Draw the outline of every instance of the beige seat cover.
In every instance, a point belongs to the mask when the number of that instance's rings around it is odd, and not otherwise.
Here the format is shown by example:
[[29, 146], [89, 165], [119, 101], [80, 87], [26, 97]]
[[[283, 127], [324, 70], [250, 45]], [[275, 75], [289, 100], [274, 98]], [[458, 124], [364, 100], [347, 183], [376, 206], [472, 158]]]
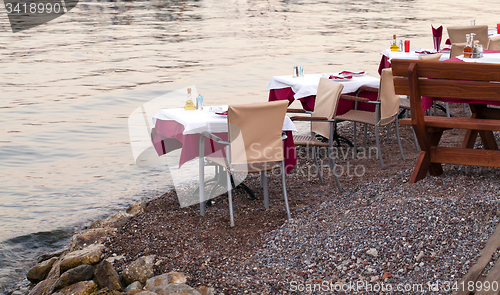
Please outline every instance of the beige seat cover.
[[231, 164], [242, 164], [278, 161], [283, 161], [283, 145], [281, 137], [284, 119], [288, 104], [287, 100], [278, 101], [229, 106], [228, 111], [229, 136], [231, 155]]
[[[314, 117], [325, 117], [329, 119], [333, 119], [336, 112], [339, 98], [344, 86], [340, 83], [331, 80], [326, 78], [321, 78], [318, 85], [318, 89], [315, 102], [314, 111], [312, 115]], [[325, 137], [329, 139], [330, 133], [330, 122], [312, 122], [312, 131]]]

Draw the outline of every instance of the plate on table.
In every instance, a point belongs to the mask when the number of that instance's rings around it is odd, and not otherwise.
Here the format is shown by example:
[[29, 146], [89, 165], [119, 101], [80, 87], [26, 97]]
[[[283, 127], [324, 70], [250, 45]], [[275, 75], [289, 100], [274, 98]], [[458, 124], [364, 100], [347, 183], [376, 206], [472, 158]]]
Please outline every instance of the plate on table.
[[365, 73], [365, 71], [355, 72], [347, 71], [343, 71], [339, 73], [339, 76], [349, 76], [356, 77], [363, 76]]

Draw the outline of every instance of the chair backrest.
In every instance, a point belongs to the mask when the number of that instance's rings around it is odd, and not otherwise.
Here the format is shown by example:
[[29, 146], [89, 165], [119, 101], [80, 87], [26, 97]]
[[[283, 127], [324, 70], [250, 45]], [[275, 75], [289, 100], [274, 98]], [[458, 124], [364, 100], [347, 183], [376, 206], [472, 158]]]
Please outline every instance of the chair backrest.
[[382, 70], [381, 74], [379, 92], [379, 98], [381, 105], [380, 111], [381, 113], [380, 119], [386, 119], [391, 117], [395, 115], [399, 112], [399, 96], [395, 94], [393, 79], [392, 68], [386, 68]]
[[451, 43], [466, 43], [466, 34], [472, 33], [476, 34], [473, 40], [479, 40], [479, 44], [483, 45], [484, 48], [486, 48], [488, 44], [488, 25], [479, 25], [475, 26], [456, 26], [448, 27], [447, 29], [449, 37]]
[[[336, 113], [337, 108], [338, 104], [339, 98], [344, 87], [341, 83], [336, 82], [327, 78], [320, 78], [317, 92], [315, 100], [314, 111], [312, 115], [314, 117], [325, 117], [329, 119], [332, 119]], [[330, 123], [320, 122], [312, 122], [312, 131], [323, 136], [328, 138], [330, 133]]]
[[439, 60], [441, 58], [442, 54], [443, 53], [434, 53], [436, 54], [432, 54], [422, 55], [417, 58], [420, 60]]
[[466, 43], [455, 43], [451, 45], [450, 56], [450, 58], [454, 58], [455, 57], [463, 54], [463, 51], [466, 45]]
[[397, 59], [393, 59], [391, 65], [394, 77], [395, 92], [399, 95], [410, 95], [412, 115], [412, 121], [415, 113], [422, 116], [423, 112], [421, 101], [421, 96], [455, 98], [467, 100], [475, 100], [496, 101], [500, 101], [500, 83], [491, 83], [490, 81], [500, 82], [500, 64], [474, 63], [443, 61], [421, 61]]
[[497, 35], [489, 39], [488, 45], [487, 49], [490, 50], [500, 50], [500, 35]]
[[278, 101], [228, 106], [228, 136], [230, 143], [230, 164], [242, 164], [276, 161], [283, 161], [283, 155], [282, 130], [288, 103], [287, 99]]

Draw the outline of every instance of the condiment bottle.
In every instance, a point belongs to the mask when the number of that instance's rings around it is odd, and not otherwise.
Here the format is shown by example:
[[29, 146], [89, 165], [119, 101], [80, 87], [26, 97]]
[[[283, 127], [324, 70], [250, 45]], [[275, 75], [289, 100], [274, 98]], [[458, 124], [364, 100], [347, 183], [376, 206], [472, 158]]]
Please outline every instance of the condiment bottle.
[[479, 40], [475, 40], [473, 44], [473, 49], [472, 56], [473, 58], [477, 58], [481, 57], [479, 55]]
[[396, 35], [393, 35], [393, 38], [392, 43], [390, 47], [391, 51], [398, 51], [399, 49], [399, 48], [397, 44]]
[[202, 110], [203, 108], [203, 98], [204, 98], [201, 94], [197, 96], [197, 109]]
[[187, 98], [186, 103], [184, 107], [185, 110], [195, 110], [196, 107], [195, 106], [192, 100], [191, 88], [187, 88]]
[[472, 47], [471, 36], [470, 34], [466, 34], [466, 44], [463, 51], [464, 57], [471, 58], [472, 56]]

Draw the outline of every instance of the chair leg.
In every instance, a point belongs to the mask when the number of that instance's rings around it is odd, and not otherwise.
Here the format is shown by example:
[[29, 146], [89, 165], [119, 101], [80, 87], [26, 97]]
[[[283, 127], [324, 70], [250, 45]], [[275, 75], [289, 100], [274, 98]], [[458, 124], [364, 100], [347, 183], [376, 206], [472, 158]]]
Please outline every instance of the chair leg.
[[399, 147], [400, 153], [402, 157], [403, 161], [405, 161], [405, 159], [403, 151], [400, 140], [399, 131], [399, 119], [396, 114], [395, 127], [396, 133], [398, 145]]
[[332, 122], [330, 128], [330, 135], [329, 140], [328, 155], [329, 161], [332, 169], [339, 192], [342, 192], [342, 188], [336, 172], [335, 166], [335, 162], [333, 156], [333, 144], [334, 130], [336, 125]]
[[365, 151], [367, 147], [367, 131], [368, 125], [366, 124], [364, 124], [364, 146], [363, 144]]
[[353, 133], [354, 131], [353, 140], [353, 158], [355, 158], [357, 153], [357, 122], [354, 122], [354, 129]]
[[261, 184], [263, 188], [264, 200], [264, 205], [266, 209], [269, 209], [269, 200], [268, 183], [267, 172], [265, 171], [261, 171]]
[[281, 161], [281, 166], [282, 184], [283, 194], [286, 208], [288, 219], [291, 219], [291, 217], [288, 200], [286, 188], [285, 169], [284, 161]]
[[416, 136], [415, 132], [412, 126], [412, 131], [413, 135], [416, 148], [417, 151], [421, 151], [420, 150], [417, 137]]
[[445, 103], [446, 115], [448, 117], [450, 117], [449, 104], [448, 102]]
[[376, 141], [378, 152], [379, 157], [382, 169], [384, 166], [383, 161], [381, 153], [379, 138], [379, 130], [378, 126], [375, 126], [375, 131]]
[[230, 177], [231, 177], [229, 171], [226, 170], [227, 178], [228, 197], [229, 209], [230, 213], [230, 217], [231, 227], [234, 227], [234, 219], [232, 201], [232, 185]]
[[391, 138], [390, 137], [390, 125], [387, 125], [387, 139]]
[[316, 165], [318, 176], [320, 180], [321, 184], [325, 183], [323, 181], [323, 180], [321, 172], [321, 168], [318, 163], [317, 153], [318, 155], [317, 147], [315, 146], [313, 146], [312, 149], [313, 156], [315, 165]]
[[199, 194], [200, 210], [200, 214], [201, 216], [205, 216], [205, 197], [204, 192], [205, 194], [204, 171], [204, 159], [200, 156], [199, 163]]

